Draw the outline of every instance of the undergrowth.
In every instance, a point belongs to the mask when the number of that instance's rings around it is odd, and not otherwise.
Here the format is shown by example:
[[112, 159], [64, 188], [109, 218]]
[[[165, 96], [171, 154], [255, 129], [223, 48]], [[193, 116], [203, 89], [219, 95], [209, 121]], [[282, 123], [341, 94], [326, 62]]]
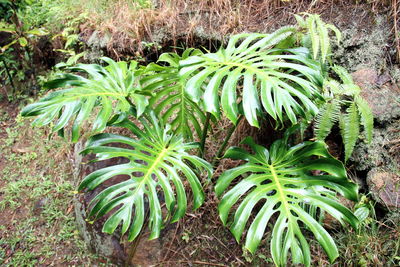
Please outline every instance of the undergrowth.
[[[57, 16], [53, 18], [57, 21], [61, 21], [70, 16], [76, 17], [86, 13], [85, 22], [82, 27], [83, 35], [90, 34], [95, 30], [102, 36], [108, 35], [108, 51], [118, 57], [123, 52], [133, 52], [144, 49], [148, 42], [161, 41], [163, 31], [168, 32], [169, 37], [173, 39], [175, 46], [182, 33], [189, 45], [193, 45], [193, 37], [194, 33], [201, 35], [206, 31], [219, 36], [223, 36], [244, 31], [260, 31], [260, 29], [273, 29], [295, 22], [292, 15], [304, 12], [320, 14], [324, 12], [332, 13], [331, 7], [346, 7], [351, 6], [355, 8], [360, 5], [368, 5], [372, 12], [378, 12], [385, 8], [390, 8], [396, 12], [398, 5], [397, 0], [372, 0], [364, 1], [352, 0], [348, 1], [320, 0], [263, 0], [259, 1], [249, 0], [242, 1], [234, 0], [199, 1], [183, 0], [160, 0], [156, 1], [142, 0], [129, 1], [125, 0], [112, 1], [96, 0], [61, 1], [57, 0], [59, 6]], [[394, 22], [398, 22], [397, 13], [392, 13]]]
[[[30, 130], [29, 120], [14, 120], [12, 112], [0, 107], [0, 149], [3, 155], [0, 164], [0, 266], [36, 266], [41, 265], [50, 266], [59, 265], [91, 266], [95, 263], [106, 266], [111, 266], [108, 262], [90, 253], [81, 239], [75, 225], [72, 200], [74, 187], [72, 183], [71, 165], [64, 155], [69, 154], [70, 146], [61, 139], [46, 140], [44, 130]], [[48, 151], [53, 151], [50, 158]]]

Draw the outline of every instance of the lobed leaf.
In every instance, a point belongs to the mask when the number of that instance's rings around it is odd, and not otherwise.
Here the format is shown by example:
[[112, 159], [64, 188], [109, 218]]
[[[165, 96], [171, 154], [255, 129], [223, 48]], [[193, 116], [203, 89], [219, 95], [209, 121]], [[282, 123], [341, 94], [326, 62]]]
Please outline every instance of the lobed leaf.
[[64, 74], [60, 77], [47, 83], [46, 86], [49, 89], [60, 88], [67, 88], [52, 92], [38, 101], [25, 107], [21, 112], [21, 116], [37, 116], [33, 123], [36, 126], [43, 126], [49, 124], [54, 121], [53, 131], [63, 131], [70, 121], [72, 123], [71, 139], [75, 143], [79, 138], [82, 126], [92, 115], [97, 113], [96, 117], [92, 120], [92, 132], [95, 133], [103, 131], [111, 117], [116, 114], [128, 112], [131, 107], [129, 97], [135, 105], [137, 111], [136, 115], [140, 116], [148, 105], [148, 101], [141, 89], [137, 84], [135, 75], [136, 65], [134, 61], [129, 67], [127, 63], [122, 61], [118, 63], [108, 58], [101, 58], [109, 65], [105, 67], [95, 64], [79, 64], [74, 67], [66, 68], [73, 72], [81, 72], [87, 74], [88, 78], [74, 74]]
[[220, 117], [220, 109], [235, 124], [239, 115], [240, 105], [242, 105], [244, 114], [248, 122], [253, 126], [259, 126], [258, 117], [265, 111], [276, 120], [282, 121], [288, 118], [293, 124], [297, 122], [297, 115], [303, 115], [307, 113], [316, 114], [318, 110], [312, 99], [319, 96], [318, 87], [322, 84], [319, 64], [311, 59], [306, 49], [278, 49], [274, 47], [291, 36], [296, 30], [292, 27], [284, 27], [271, 34], [241, 34], [232, 36], [226, 48], [221, 48], [215, 53], [192, 56], [180, 61], [180, 76], [188, 79], [185, 88], [187, 95], [196, 103], [203, 100], [206, 111], [212, 113], [216, 118]]
[[191, 49], [187, 49], [181, 57], [174, 53], [165, 53], [160, 56], [159, 61], [168, 63], [167, 67], [152, 63], [146, 67], [146, 73], [141, 80], [143, 90], [153, 92], [153, 96], [150, 100], [149, 105], [154, 111], [158, 117], [162, 118], [163, 122], [171, 124], [173, 129], [176, 134], [181, 134], [186, 139], [191, 140], [195, 140], [195, 132], [200, 139], [202, 136], [202, 127], [206, 119], [205, 113], [200, 105], [191, 100], [185, 90], [185, 86], [186, 80], [179, 75], [179, 62], [183, 59], [201, 54], [200, 50]]
[[[90, 217], [96, 219], [110, 212], [112, 213], [103, 226], [103, 232], [113, 233], [121, 223], [121, 234], [128, 233], [128, 240], [132, 241], [137, 237], [143, 227], [146, 215], [146, 210], [149, 209], [149, 227], [151, 231], [150, 239], [157, 238], [163, 225], [163, 218], [160, 200], [159, 191], [163, 194], [168, 215], [173, 223], [184, 216], [187, 206], [187, 198], [184, 186], [184, 180], [188, 181], [193, 193], [194, 209], [198, 208], [204, 201], [204, 191], [195, 171], [200, 170], [207, 170], [209, 179], [212, 174], [212, 166], [200, 158], [189, 154], [188, 150], [196, 148], [195, 144], [184, 143], [182, 137], [171, 134], [169, 127], [163, 127], [152, 114], [148, 120], [141, 119], [144, 130], [140, 130], [137, 126], [126, 119], [117, 126], [124, 126], [131, 130], [140, 139], [134, 139], [119, 135], [104, 133], [93, 136], [88, 142], [82, 154], [95, 153], [98, 160], [102, 160], [119, 157], [127, 158], [130, 162], [97, 170], [85, 177], [79, 187], [80, 191], [85, 189], [92, 190], [108, 180], [118, 175], [124, 175], [129, 176], [127, 180], [117, 183], [105, 189], [95, 196], [91, 203]], [[131, 148], [112, 147], [107, 145], [112, 143], [123, 143]], [[148, 202], [148, 208], [144, 204]]]
[[[340, 194], [351, 200], [357, 200], [357, 185], [347, 180], [345, 168], [342, 163], [331, 156], [323, 142], [306, 142], [290, 148], [287, 144], [287, 135], [284, 139], [276, 141], [269, 150], [254, 143], [251, 138], [245, 139], [244, 143], [249, 145], [255, 153], [252, 154], [238, 147], [231, 148], [226, 152], [225, 157], [247, 161], [247, 163], [223, 172], [216, 182], [215, 193], [222, 198], [218, 208], [223, 225], [230, 225], [230, 230], [239, 242], [248, 224], [245, 246], [250, 252], [254, 253], [259, 245], [271, 219], [277, 217], [272, 227], [271, 254], [276, 266], [285, 266], [290, 251], [293, 264], [303, 264], [310, 267], [311, 258], [309, 245], [304, 235], [305, 228], [312, 233], [327, 254], [331, 262], [338, 256], [338, 250], [331, 236], [308, 211], [307, 207], [329, 213], [335, 218], [342, 222], [346, 222], [356, 228], [359, 222], [356, 216], [348, 209], [331, 197], [327, 192]], [[234, 219], [229, 219], [232, 212]], [[314, 190], [319, 187], [325, 190]], [[255, 214], [254, 218], [249, 215]], [[228, 189], [232, 183], [232, 187]]]

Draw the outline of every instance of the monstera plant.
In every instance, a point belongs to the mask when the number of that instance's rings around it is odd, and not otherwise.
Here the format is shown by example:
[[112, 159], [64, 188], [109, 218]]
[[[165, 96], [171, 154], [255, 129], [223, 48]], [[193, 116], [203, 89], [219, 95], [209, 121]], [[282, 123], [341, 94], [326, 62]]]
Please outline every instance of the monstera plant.
[[[328, 213], [341, 222], [356, 228], [359, 221], [352, 212], [337, 201], [337, 194], [356, 202], [357, 198], [357, 186], [348, 179], [343, 164], [329, 154], [324, 140], [338, 119], [336, 115], [329, 120], [324, 119], [329, 111], [341, 112], [339, 102], [347, 106], [346, 116], [341, 124], [351, 124], [361, 116], [361, 123], [370, 137], [372, 115], [358, 94], [348, 94], [352, 81], [342, 79], [346, 87], [329, 77], [330, 69], [339, 69], [330, 65], [328, 28], [336, 30], [332, 25], [322, 23], [319, 17], [313, 15], [304, 20], [299, 19], [299, 25], [282, 28], [270, 34], [249, 33], [232, 36], [227, 44], [215, 52], [204, 52], [198, 49], [187, 49], [182, 54], [172, 53], [162, 54], [157, 63], [141, 66], [136, 62], [117, 62], [103, 57], [106, 66], [95, 64], [80, 64], [65, 69], [65, 73], [47, 84], [48, 89], [63, 88], [51, 92], [45, 97], [22, 110], [22, 116], [38, 116], [33, 123], [38, 126], [53, 125], [53, 131], [69, 134], [74, 143], [83, 137], [88, 139], [82, 154], [95, 153], [98, 161], [121, 156], [127, 159], [126, 163], [97, 170], [85, 177], [79, 187], [79, 191], [92, 190], [117, 175], [126, 175], [126, 179], [104, 189], [92, 201], [88, 220], [110, 214], [103, 227], [105, 233], [113, 233], [121, 224], [121, 234], [127, 233], [130, 242], [139, 236], [147, 220], [151, 233], [149, 238], [157, 238], [165, 222], [174, 222], [183, 217], [188, 206], [199, 208], [205, 200], [204, 186], [212, 181], [213, 166], [202, 158], [209, 129], [216, 122], [224, 117], [232, 122], [231, 134], [242, 117], [251, 125], [259, 128], [269, 120], [277, 129], [292, 125], [282, 139], [275, 141], [268, 149], [247, 138], [242, 142], [245, 147], [231, 147], [224, 156], [247, 162], [237, 167], [226, 171], [216, 178], [215, 191], [221, 198], [218, 209], [223, 224], [227, 224], [238, 241], [246, 234], [245, 248], [254, 254], [266, 231], [272, 230], [271, 250], [272, 258], [277, 265], [284, 266], [290, 256], [292, 263], [301, 263], [309, 267], [311, 260], [310, 251], [305, 232], [311, 233], [324, 249], [332, 262], [339, 254], [332, 238], [318, 220], [324, 213]], [[290, 142], [290, 135], [300, 129], [299, 124], [309, 123], [317, 118], [316, 141]], [[109, 127], [127, 128], [132, 134], [125, 136], [104, 132]], [[342, 127], [349, 148], [355, 145], [353, 134], [347, 134], [347, 127]], [[82, 128], [91, 123], [91, 130], [83, 134]], [[218, 150], [223, 151], [230, 134]], [[189, 203], [187, 193], [190, 189], [193, 200]], [[346, 160], [352, 151], [346, 148]], [[117, 147], [109, 145], [116, 143], [125, 144]], [[214, 166], [220, 158], [213, 158]], [[254, 154], [245, 148], [252, 148]]]

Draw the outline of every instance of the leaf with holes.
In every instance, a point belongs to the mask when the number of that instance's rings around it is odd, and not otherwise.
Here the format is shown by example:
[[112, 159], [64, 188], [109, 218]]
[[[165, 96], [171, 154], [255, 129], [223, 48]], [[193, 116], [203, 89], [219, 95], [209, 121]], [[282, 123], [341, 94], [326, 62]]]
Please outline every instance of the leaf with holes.
[[205, 113], [200, 105], [191, 100], [185, 91], [185, 84], [186, 80], [179, 75], [179, 62], [191, 56], [200, 55], [200, 51], [196, 49], [186, 49], [181, 57], [175, 53], [166, 53], [161, 55], [158, 61], [169, 65], [164, 66], [152, 63], [147, 66], [146, 70], [146, 74], [141, 80], [142, 85], [145, 90], [153, 92], [154, 96], [150, 100], [150, 104], [157, 116], [163, 119], [164, 123], [170, 123], [175, 133], [183, 135], [185, 139], [194, 140], [194, 131], [200, 139], [202, 136], [202, 126], [205, 122], [206, 117]]
[[137, 116], [140, 116], [148, 104], [148, 101], [139, 86], [138, 88], [135, 74], [137, 63], [132, 61], [130, 65], [126, 62], [116, 62], [108, 58], [101, 58], [109, 65], [105, 67], [95, 64], [79, 64], [74, 67], [66, 68], [74, 72], [81, 72], [87, 74], [88, 78], [74, 74], [64, 74], [59, 78], [51, 81], [46, 84], [47, 88], [52, 89], [56, 88], [67, 87], [67, 89], [60, 90], [52, 92], [37, 102], [29, 105], [21, 111], [22, 116], [38, 116], [32, 124], [36, 126], [43, 126], [48, 124], [55, 120], [52, 131], [63, 131], [69, 121], [73, 121], [71, 138], [74, 143], [79, 139], [80, 134], [80, 130], [84, 122], [90, 118], [91, 114], [98, 113], [92, 124], [92, 132], [96, 133], [104, 130], [110, 118], [115, 114], [122, 112], [127, 112], [131, 107], [128, 98], [132, 100], [135, 105], [137, 112]]
[[[164, 127], [152, 115], [149, 120], [141, 119], [144, 130], [140, 130], [137, 126], [128, 120], [121, 121], [117, 126], [125, 127], [131, 130], [138, 138], [137, 140], [119, 135], [103, 133], [92, 137], [82, 154], [95, 153], [99, 161], [117, 157], [123, 157], [129, 159], [128, 163], [112, 166], [97, 170], [86, 177], [79, 187], [80, 191], [86, 188], [92, 190], [113, 177], [119, 175], [126, 175], [130, 177], [126, 180], [113, 185], [100, 192], [92, 201], [89, 217], [96, 219], [112, 211], [112, 214], [103, 225], [103, 231], [107, 233], [113, 233], [122, 222], [122, 234], [128, 232], [128, 240], [132, 241], [137, 237], [143, 226], [146, 215], [146, 202], [149, 207], [149, 227], [151, 231], [150, 240], [158, 237], [163, 224], [161, 204], [159, 198], [159, 190], [163, 193], [167, 211], [173, 223], [184, 216], [187, 206], [187, 198], [184, 186], [185, 179], [189, 184], [193, 193], [193, 206], [195, 210], [204, 202], [204, 195], [201, 184], [197, 176], [197, 171], [205, 169], [208, 173], [208, 178], [212, 177], [212, 169], [209, 163], [187, 152], [198, 147], [195, 143], [184, 143], [182, 136], [171, 134], [169, 126]], [[132, 148], [111, 147], [106, 145], [111, 143], [119, 143], [127, 145]]]
[[192, 100], [197, 103], [202, 99], [204, 103], [206, 111], [219, 118], [221, 107], [225, 115], [234, 123], [237, 122], [240, 110], [239, 105], [243, 106], [243, 112], [248, 122], [253, 126], [259, 126], [258, 116], [265, 111], [276, 120], [282, 121], [288, 118], [294, 124], [297, 120], [297, 114], [305, 117], [305, 113], [317, 114], [318, 109], [312, 100], [319, 95], [318, 88], [322, 83], [320, 72], [320, 65], [311, 59], [308, 50], [304, 48], [290, 49], [279, 49], [275, 47], [292, 35], [296, 28], [292, 27], [284, 27], [271, 34], [245, 33], [231, 37], [226, 48], [220, 48], [219, 52], [192, 56], [180, 62], [180, 75], [188, 79], [185, 90]]
[[[245, 246], [251, 253], [255, 252], [263, 236], [269, 222], [274, 221], [272, 228], [271, 252], [275, 264], [279, 266], [285, 266], [290, 251], [293, 265], [300, 263], [310, 267], [311, 258], [309, 245], [303, 233], [307, 230], [311, 232], [326, 252], [331, 262], [338, 256], [338, 250], [331, 236], [307, 211], [304, 207], [308, 206], [329, 213], [342, 223], [347, 222], [356, 229], [358, 220], [349, 209], [334, 200], [326, 194], [326, 190], [338, 193], [351, 200], [357, 200], [357, 186], [347, 179], [345, 169], [341, 162], [333, 158], [328, 152], [326, 146], [323, 142], [307, 142], [291, 147], [287, 145], [287, 135], [284, 139], [274, 142], [269, 150], [257, 144], [250, 138], [245, 139], [243, 143], [250, 146], [254, 152], [254, 155], [238, 147], [230, 148], [226, 153], [225, 157], [247, 161], [247, 163], [224, 172], [218, 179], [215, 190], [218, 196], [223, 195], [218, 208], [222, 222], [226, 225], [230, 223], [230, 229], [238, 242], [248, 224]], [[233, 222], [228, 218], [232, 210], [234, 210]], [[237, 184], [232, 182], [238, 178]], [[250, 220], [252, 214], [256, 216]], [[227, 190], [230, 185], [234, 186]]]

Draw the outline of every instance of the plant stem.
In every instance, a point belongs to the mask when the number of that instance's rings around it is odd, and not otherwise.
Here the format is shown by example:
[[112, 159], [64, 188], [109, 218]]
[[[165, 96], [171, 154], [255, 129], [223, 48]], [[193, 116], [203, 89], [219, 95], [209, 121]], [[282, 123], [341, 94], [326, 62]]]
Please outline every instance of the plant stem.
[[131, 100], [127, 95], [125, 98], [125, 99], [134, 109], [135, 107], [135, 106]]
[[207, 134], [210, 122], [211, 114], [212, 113], [207, 113], [206, 119], [203, 130], [202, 135], [202, 137], [200, 145], [200, 149], [198, 155], [199, 157], [203, 158], [204, 154], [206, 138], [207, 138]]
[[145, 215], [145, 222], [146, 222], [141, 229], [139, 234], [133, 242], [127, 242], [128, 250], [128, 252], [126, 260], [124, 264], [124, 267], [126, 267], [131, 266], [133, 257], [135, 256], [137, 249], [138, 246], [142, 238], [146, 228], [148, 224], [148, 219], [150, 211], [150, 209], [148, 208]]
[[243, 115], [241, 115], [238, 119], [235, 125], [232, 125], [231, 128], [229, 128], [228, 132], [223, 142], [218, 150], [216, 155], [212, 162], [212, 165], [215, 167], [219, 162], [224, 153], [230, 139], [240, 122], [243, 117]]
[[9, 71], [9, 69], [4, 59], [2, 59], [2, 61], [3, 63], [8, 77], [13, 90], [12, 93], [12, 95], [13, 97], [16, 91], [16, 89], [11, 75]]

